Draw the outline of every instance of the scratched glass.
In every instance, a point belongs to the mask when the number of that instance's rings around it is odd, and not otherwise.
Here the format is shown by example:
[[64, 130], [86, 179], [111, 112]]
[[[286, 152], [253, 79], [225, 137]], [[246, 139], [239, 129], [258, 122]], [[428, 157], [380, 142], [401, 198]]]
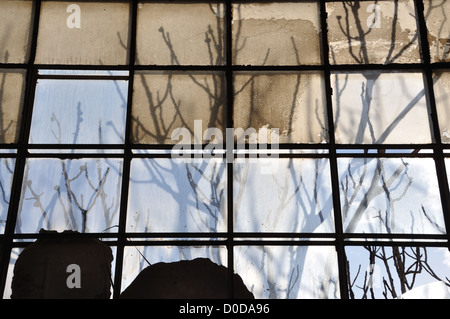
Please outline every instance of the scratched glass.
[[122, 165], [122, 159], [91, 159], [93, 158], [63, 160], [51, 158], [31, 158], [26, 161], [22, 190], [15, 232], [20, 233], [38, 233], [40, 229], [61, 231], [68, 230], [77, 231], [81, 233], [98, 232], [113, 232], [117, 230], [119, 219]]
[[338, 164], [342, 218], [344, 231], [350, 233], [418, 234], [445, 234], [446, 230], [434, 160], [429, 158], [338, 158]]
[[254, 295], [256, 299], [262, 298], [279, 299], [334, 299], [340, 297], [337, 255], [335, 247], [331, 246], [235, 246], [234, 251], [234, 264], [236, 272], [241, 276], [244, 282]]
[[387, 1], [335, 1], [326, 3], [327, 19], [328, 26], [329, 58], [331, 64], [368, 64], [415, 63], [421, 62], [419, 46], [419, 35], [416, 18], [414, 0]]
[[436, 70], [433, 74], [433, 86], [437, 111], [439, 127], [441, 136], [441, 141], [446, 144], [450, 143], [450, 111], [448, 106], [450, 105], [450, 73], [443, 70]]
[[347, 261], [347, 269], [350, 280], [348, 286], [350, 299], [450, 299], [450, 293], [446, 285], [450, 271], [450, 251], [444, 247], [385, 246], [384, 246], [348, 246], [345, 250]]
[[[190, 143], [196, 143], [203, 138], [203, 132], [209, 128], [218, 128], [225, 133], [224, 113], [226, 97], [225, 80], [225, 74], [221, 72], [199, 72], [145, 71], [135, 73], [131, 125], [132, 141], [136, 143], [161, 144], [175, 144], [181, 141], [176, 133], [176, 129], [183, 128], [189, 131], [191, 136]], [[195, 121], [199, 121], [200, 133], [196, 128]], [[194, 142], [194, 134], [199, 138]], [[206, 137], [203, 143], [209, 143]]]
[[336, 142], [342, 144], [426, 144], [433, 141], [430, 124], [430, 112], [425, 91], [423, 74], [418, 72], [395, 72], [366, 71], [362, 72], [332, 72], [331, 77], [331, 83], [333, 90], [333, 105]]
[[31, 38], [32, 22], [33, 1], [15, 0], [8, 1], [2, 0], [0, 3], [0, 63], [26, 63], [29, 57], [29, 43]]
[[74, 2], [42, 1], [39, 22], [36, 57], [35, 62], [39, 64], [103, 65], [125, 65], [128, 61], [128, 55], [130, 4], [122, 1], [106, 2], [78, 2], [74, 8]]
[[244, 65], [316, 65], [322, 63], [321, 52], [321, 35], [319, 7], [318, 1], [284, 2], [264, 3], [233, 3], [232, 8], [233, 12], [232, 25], [233, 47], [233, 64]]
[[[325, 86], [323, 74], [315, 72], [236, 72], [234, 76], [234, 108], [233, 113], [234, 127], [243, 129], [254, 128], [258, 133], [261, 128], [278, 129], [278, 137], [279, 143], [326, 143], [328, 139], [328, 132], [326, 107]], [[238, 133], [236, 138], [242, 140], [244, 134]]]
[[19, 136], [21, 117], [24, 99], [25, 83], [26, 70], [12, 69], [13, 70], [0, 69], [0, 143], [14, 143], [18, 142]]
[[289, 159], [273, 158], [271, 159], [236, 159], [234, 166], [233, 190], [234, 198], [234, 226], [236, 232], [288, 232], [319, 233], [334, 232], [334, 223], [332, 203], [330, 169], [328, 159]]
[[191, 3], [139, 3], [137, 14], [136, 59], [136, 64], [145, 65], [223, 65], [225, 61], [225, 5], [215, 3]]
[[37, 82], [29, 140], [30, 143], [55, 144], [119, 144], [124, 142], [128, 82], [124, 80], [86, 80], [66, 79], [62, 80], [50, 79], [42, 79]]
[[134, 159], [131, 164], [130, 187], [126, 228], [127, 232], [226, 232], [227, 214], [226, 167], [224, 159], [164, 159], [152, 158], [150, 159]]
[[424, 12], [428, 34], [428, 40], [430, 48], [430, 54], [431, 62], [450, 62], [450, 22], [448, 18], [448, 15], [450, 11], [450, 1], [440, 1], [424, 0]]

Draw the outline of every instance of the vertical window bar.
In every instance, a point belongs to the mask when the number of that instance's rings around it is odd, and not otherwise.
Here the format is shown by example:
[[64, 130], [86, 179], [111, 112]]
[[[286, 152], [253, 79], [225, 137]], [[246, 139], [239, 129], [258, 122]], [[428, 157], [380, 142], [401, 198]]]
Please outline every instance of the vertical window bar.
[[[228, 297], [232, 300], [234, 293], [234, 282], [233, 278], [234, 272], [234, 228], [233, 209], [234, 205], [233, 198], [233, 181], [234, 169], [233, 165], [234, 157], [232, 153], [231, 156], [227, 156], [228, 152], [233, 152], [234, 146], [234, 142], [229, 143], [228, 139], [225, 138], [226, 161], [231, 161], [226, 163], [227, 167], [227, 228], [228, 232], [227, 245], [228, 271]], [[234, 89], [233, 83], [232, 58], [232, 1], [225, 1], [226, 34], [226, 38], [225, 42], [226, 46], [226, 90], [227, 95], [226, 108], [226, 128], [233, 128], [233, 111]]]
[[135, 0], [130, 3], [130, 21], [129, 28], [131, 29], [130, 33], [129, 48], [129, 72], [128, 87], [127, 110], [125, 132], [125, 141], [124, 158], [122, 172], [121, 199], [120, 207], [119, 224], [117, 247], [115, 265], [115, 273], [113, 297], [115, 299], [120, 298], [122, 277], [124, 248], [126, 241], [126, 222], [128, 197], [129, 187], [130, 169], [132, 157], [131, 142], [131, 124], [132, 104], [134, 77], [134, 70], [136, 51], [136, 39], [137, 17], [137, 7], [138, 3]]
[[415, 0], [415, 5], [419, 31], [420, 33], [420, 40], [421, 52], [424, 66], [425, 84], [425, 91], [427, 94], [430, 110], [430, 115], [432, 123], [432, 132], [434, 135], [435, 148], [434, 146], [434, 156], [438, 181], [443, 211], [448, 243], [448, 247], [450, 251], [450, 196], [449, 187], [445, 164], [441, 135], [439, 127], [437, 111], [433, 85], [433, 68], [431, 64], [430, 50], [428, 40], [428, 34], [426, 26], [426, 21], [424, 13], [424, 7], [423, 0]]
[[33, 16], [31, 28], [32, 28], [32, 34], [30, 48], [30, 54], [27, 66], [26, 84], [21, 123], [19, 134], [18, 148], [11, 191], [10, 203], [9, 204], [3, 245], [0, 257], [0, 291], [3, 295], [6, 283], [8, 271], [10, 255], [12, 247], [20, 199], [27, 152], [28, 139], [29, 135], [33, 102], [34, 98], [35, 87], [37, 80], [37, 71], [34, 66], [34, 62], [36, 51], [38, 29], [41, 3], [41, 0], [35, 0], [33, 8]]
[[339, 270], [340, 292], [342, 299], [348, 299], [348, 294], [347, 277], [345, 252], [341, 210], [339, 190], [339, 179], [337, 163], [336, 148], [334, 133], [334, 128], [332, 102], [332, 90], [330, 77], [331, 77], [329, 58], [329, 48], [327, 36], [327, 22], [326, 1], [320, 1], [320, 13], [322, 44], [322, 55], [324, 67], [325, 95], [326, 94], [328, 134], [329, 142], [329, 151], [331, 178], [333, 207], [335, 223], [336, 241], [336, 246]]

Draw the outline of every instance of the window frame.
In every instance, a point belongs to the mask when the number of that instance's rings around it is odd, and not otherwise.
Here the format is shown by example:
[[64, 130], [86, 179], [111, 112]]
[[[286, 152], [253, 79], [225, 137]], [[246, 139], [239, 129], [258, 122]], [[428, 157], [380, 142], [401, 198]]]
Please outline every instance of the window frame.
[[[320, 16], [322, 65], [276, 66], [272, 65], [250, 66], [232, 65], [233, 44], [232, 33], [232, 7], [234, 3], [263, 3], [263, 0], [217, 1], [204, 0], [200, 3], [223, 3], [225, 7], [225, 49], [226, 63], [222, 65], [135, 65], [138, 0], [130, 0], [129, 45], [128, 64], [115, 66], [97, 65], [39, 65], [34, 63], [36, 52], [40, 11], [42, 0], [34, 0], [32, 31], [28, 63], [0, 63], [0, 69], [26, 69], [25, 93], [19, 138], [16, 144], [0, 144], [0, 157], [16, 159], [5, 232], [0, 235], [0, 291], [2, 295], [6, 285], [12, 248], [25, 247], [34, 239], [55, 236], [74, 236], [66, 234], [16, 234], [15, 229], [25, 168], [27, 159], [48, 157], [61, 159], [80, 158], [119, 158], [123, 160], [122, 180], [118, 231], [113, 233], [86, 233], [79, 236], [105, 238], [107, 244], [116, 248], [116, 255], [113, 264], [115, 270], [113, 298], [119, 298], [121, 291], [122, 275], [125, 247], [142, 245], [207, 246], [226, 246], [227, 252], [229, 280], [234, 274], [234, 246], [317, 246], [326, 245], [335, 247], [337, 255], [340, 297], [344, 299], [349, 298], [349, 292], [345, 248], [349, 246], [391, 246], [446, 247], [450, 250], [450, 194], [445, 162], [450, 156], [450, 144], [442, 144], [433, 85], [433, 71], [450, 71], [450, 62], [431, 63], [423, 0], [414, 0], [418, 25], [419, 43], [422, 59], [421, 63], [335, 65], [329, 62], [329, 47], [327, 35], [327, 21], [326, 2], [340, 2], [335, 0], [318, 1]], [[227, 199], [227, 231], [218, 233], [179, 232], [173, 233], [126, 233], [126, 223], [131, 161], [137, 158], [170, 158], [172, 145], [146, 144], [131, 144], [131, 125], [134, 79], [136, 71], [220, 71], [225, 73], [226, 101], [225, 106], [225, 127], [233, 128], [234, 73], [241, 71], [259, 72], [280, 71], [320, 71], [324, 75], [327, 121], [329, 135], [327, 144], [307, 144], [287, 143], [278, 145], [283, 150], [298, 150], [302, 152], [288, 152], [278, 155], [284, 158], [324, 158], [329, 161], [330, 169], [335, 233], [238, 233], [234, 231], [233, 193], [234, 163], [226, 162]], [[341, 210], [340, 185], [337, 160], [342, 157], [363, 158], [398, 158], [403, 157], [432, 158], [435, 163], [446, 230], [446, 234], [441, 235], [417, 234], [352, 234], [344, 232]], [[368, 70], [388, 71], [403, 70], [415, 70], [423, 73], [426, 94], [431, 113], [433, 144], [365, 144], [357, 145], [336, 143], [334, 134], [335, 130], [332, 103], [333, 90], [331, 83], [332, 71], [364, 71]], [[55, 76], [38, 74], [40, 69], [57, 70], [107, 70], [128, 71], [128, 76], [107, 76], [107, 79], [126, 79], [128, 83], [128, 94], [124, 144], [111, 145], [85, 144], [29, 144], [32, 109], [37, 81], [46, 78], [65, 79], [70, 78], [83, 79], [83, 76], [60, 75]], [[40, 149], [56, 150], [65, 148], [72, 149], [107, 149], [124, 151], [120, 153], [108, 154], [103, 153], [31, 152]], [[224, 157], [231, 151], [236, 158], [237, 144], [224, 143]], [[233, 297], [233, 280], [228, 281], [229, 298]], [[155, 150], [151, 154], [135, 153], [134, 150]], [[410, 152], [410, 149], [431, 151], [426, 153]], [[326, 150], [326, 154], [319, 154], [315, 150]], [[396, 153], [385, 152], [396, 149]], [[275, 2], [293, 2], [283, 0]]]

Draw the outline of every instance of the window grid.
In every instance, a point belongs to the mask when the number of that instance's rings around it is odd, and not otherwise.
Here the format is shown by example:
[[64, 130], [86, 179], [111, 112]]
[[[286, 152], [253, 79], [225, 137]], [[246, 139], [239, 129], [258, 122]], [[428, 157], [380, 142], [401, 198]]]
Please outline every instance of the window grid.
[[[26, 162], [28, 158], [122, 158], [123, 163], [119, 225], [117, 233], [86, 233], [82, 236], [116, 239], [105, 243], [117, 248], [116, 257], [113, 263], [115, 270], [113, 298], [118, 298], [120, 294], [124, 253], [125, 246], [147, 245], [152, 246], [163, 245], [186, 246], [202, 245], [223, 246], [227, 248], [229, 279], [234, 272], [234, 247], [247, 245], [256, 246], [264, 245], [285, 246], [334, 246], [337, 252], [341, 298], [349, 298], [345, 247], [371, 245], [378, 246], [449, 247], [450, 215], [450, 196], [445, 163], [445, 159], [450, 157], [450, 144], [442, 144], [439, 127], [433, 85], [433, 70], [449, 70], [449, 62], [431, 63], [429, 47], [422, 0], [415, 0], [422, 63], [332, 65], [329, 61], [329, 47], [327, 35], [327, 22], [326, 3], [339, 1], [332, 0], [320, 1], [321, 50], [322, 65], [276, 66], [245, 66], [232, 64], [232, 4], [237, 3], [256, 3], [265, 1], [225, 1], [226, 51], [226, 64], [222, 66], [135, 65], [138, 1], [130, 1], [130, 25], [129, 64], [124, 66], [82, 65], [42, 65], [34, 64], [36, 52], [41, 0], [35, 0], [34, 5], [30, 55], [28, 63], [0, 63], [0, 69], [27, 69], [24, 108], [19, 140], [17, 144], [1, 144], [0, 148], [16, 150], [18, 152], [1, 154], [2, 158], [12, 158], [16, 160], [8, 215], [4, 234], [0, 235], [1, 259], [1, 276], [0, 289], [2, 293], [5, 288], [11, 249], [15, 247], [23, 247], [29, 244], [16, 239], [33, 239], [53, 235], [31, 234], [16, 234], [15, 229]], [[126, 233], [126, 223], [131, 161], [138, 158], [170, 158], [170, 153], [135, 154], [133, 150], [143, 149], [170, 150], [173, 145], [143, 144], [131, 144], [131, 108], [133, 97], [133, 84], [135, 72], [142, 70], [173, 71], [224, 71], [226, 81], [226, 127], [233, 127], [233, 74], [238, 71], [319, 71], [324, 73], [328, 134], [328, 144], [309, 144], [287, 143], [279, 145], [281, 149], [294, 150], [326, 150], [325, 155], [312, 152], [280, 154], [280, 158], [326, 158], [330, 164], [335, 233], [269, 233], [253, 232], [239, 233], [234, 231], [233, 196], [233, 163], [227, 163], [227, 231], [214, 233], [183, 232], [177, 233]], [[435, 164], [446, 229], [446, 235], [410, 234], [371, 234], [345, 233], [343, 229], [338, 168], [338, 159], [343, 157], [358, 158], [432, 158]], [[425, 90], [431, 112], [431, 127], [435, 142], [431, 144], [378, 144], [370, 145], [336, 144], [332, 101], [331, 72], [336, 71], [363, 71], [367, 70], [417, 70], [423, 72], [425, 80]], [[129, 72], [128, 76], [108, 76], [107, 79], [126, 79], [128, 83], [128, 93], [125, 135], [125, 143], [116, 145], [78, 144], [28, 144], [35, 90], [38, 79], [71, 78], [72, 76], [51, 76], [38, 74], [39, 69], [110, 70], [125, 70]], [[123, 150], [123, 153], [112, 154], [96, 153], [54, 153], [28, 152], [34, 149], [92, 149]], [[402, 154], [399, 149], [431, 150], [428, 154], [406, 151]], [[229, 280], [229, 296], [232, 297], [233, 280]], [[167, 238], [163, 241], [151, 240], [147, 238]], [[397, 153], [386, 153], [385, 150], [397, 150]], [[225, 150], [230, 150], [231, 146], [225, 144]], [[72, 77], [83, 80], [82, 75]]]

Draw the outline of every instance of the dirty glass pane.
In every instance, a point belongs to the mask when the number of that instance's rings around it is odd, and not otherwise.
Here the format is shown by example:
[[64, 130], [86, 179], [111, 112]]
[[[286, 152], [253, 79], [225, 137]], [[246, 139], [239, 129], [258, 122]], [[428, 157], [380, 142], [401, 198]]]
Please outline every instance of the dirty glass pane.
[[260, 159], [237, 159], [234, 168], [234, 179], [233, 183], [235, 232], [333, 232], [334, 226], [329, 163], [327, 159], [288, 159], [284, 158]]
[[339, 158], [338, 163], [340, 186], [340, 194], [344, 231], [350, 233], [389, 233], [412, 234], [445, 234], [445, 227], [440, 196], [436, 173], [434, 160], [426, 158]]
[[145, 246], [126, 246], [124, 249], [124, 257], [121, 289], [124, 290], [130, 285], [140, 272], [151, 264], [152, 265], [162, 262], [167, 263], [176, 262], [182, 260], [191, 260], [197, 258], [208, 258], [213, 262], [219, 265], [227, 266], [227, 251], [225, 247], [221, 246]]
[[74, 230], [82, 233], [95, 232], [116, 232], [119, 218], [122, 165], [122, 160], [116, 159], [83, 159], [65, 160], [44, 158], [46, 159], [28, 159], [26, 163], [16, 229], [16, 233], [37, 233], [42, 228], [46, 230], [56, 230], [60, 232], [64, 230]]
[[450, 102], [450, 72], [440, 71], [436, 71], [433, 75], [433, 79], [434, 85], [433, 85], [435, 97], [438, 119], [441, 135], [441, 139], [443, 143], [450, 143], [450, 112], [449, 108]]
[[331, 83], [333, 90], [333, 105], [336, 142], [344, 144], [395, 144], [432, 143], [429, 112], [424, 87], [423, 73], [406, 73], [371, 71], [360, 72], [334, 72], [331, 76]]
[[447, 19], [450, 11], [450, 2], [445, 0], [424, 0], [424, 11], [428, 33], [428, 39], [430, 47], [431, 62], [450, 62], [450, 21]]
[[126, 231], [131, 232], [215, 232], [226, 231], [226, 166], [223, 159], [134, 159], [131, 164], [130, 187]]
[[[196, 125], [198, 126], [196, 143], [201, 139], [206, 129], [211, 128], [217, 128], [224, 132], [224, 122], [223, 118], [225, 98], [225, 86], [224, 73], [218, 72], [140, 72], [135, 75], [134, 85], [132, 115], [132, 142], [137, 143], [162, 144], [174, 144], [185, 141], [176, 133], [178, 128], [186, 129], [189, 136], [186, 137], [188, 143], [194, 142], [194, 132]], [[205, 143], [210, 142], [206, 139]]]
[[254, 295], [256, 299], [262, 298], [279, 299], [333, 299], [340, 298], [337, 257], [335, 247], [327, 246], [237, 246], [235, 250], [235, 257], [234, 264], [236, 272], [241, 276], [244, 282]]
[[0, 188], [1, 192], [0, 201], [0, 234], [4, 234], [6, 223], [9, 205], [14, 170], [15, 164], [15, 159], [11, 158], [4, 158], [0, 160]]
[[345, 248], [347, 260], [349, 279], [349, 298], [354, 299], [444, 299], [450, 298], [449, 282], [448, 275], [450, 271], [450, 253], [448, 248], [443, 247], [367, 246], [363, 247], [355, 246]]
[[35, 63], [40, 64], [66, 64], [105, 65], [122, 65], [127, 64], [128, 58], [129, 10], [129, 4], [118, 1], [113, 3], [99, 2], [80, 2], [76, 4], [72, 2], [64, 2], [42, 1]]
[[123, 80], [62, 80], [44, 79], [37, 82], [31, 125], [30, 143], [69, 144], [116, 144], [123, 143], [124, 137], [128, 82]]
[[326, 7], [328, 15], [328, 39], [330, 48], [329, 59], [331, 64], [360, 64], [417, 63], [421, 62], [418, 40], [418, 31], [414, 4], [414, 0], [401, 0], [397, 1], [351, 1], [327, 2]]
[[26, 71], [24, 70], [10, 70], [0, 69], [0, 143], [14, 143], [18, 141], [23, 103]]
[[260, 128], [279, 129], [279, 143], [325, 143], [328, 139], [326, 112], [326, 103], [323, 77], [321, 73], [311, 72], [296, 73], [292, 72], [280, 73], [276, 72], [264, 73], [237, 72], [234, 78], [234, 90], [235, 94], [234, 109], [234, 127], [245, 130], [252, 128], [258, 132]]
[[232, 23], [233, 41], [233, 64], [246, 65], [296, 65], [321, 64], [320, 16], [318, 2], [309, 2], [297, 3], [273, 3], [233, 4], [233, 19]]
[[24, 1], [18, 0], [10, 1], [2, 0], [0, 3], [0, 63], [26, 63], [28, 59], [29, 49], [29, 41], [31, 33], [33, 1]]
[[136, 56], [136, 64], [149, 65], [223, 65], [225, 61], [225, 8], [223, 4], [191, 3], [186, 4], [180, 3], [140, 3], [138, 6]]

